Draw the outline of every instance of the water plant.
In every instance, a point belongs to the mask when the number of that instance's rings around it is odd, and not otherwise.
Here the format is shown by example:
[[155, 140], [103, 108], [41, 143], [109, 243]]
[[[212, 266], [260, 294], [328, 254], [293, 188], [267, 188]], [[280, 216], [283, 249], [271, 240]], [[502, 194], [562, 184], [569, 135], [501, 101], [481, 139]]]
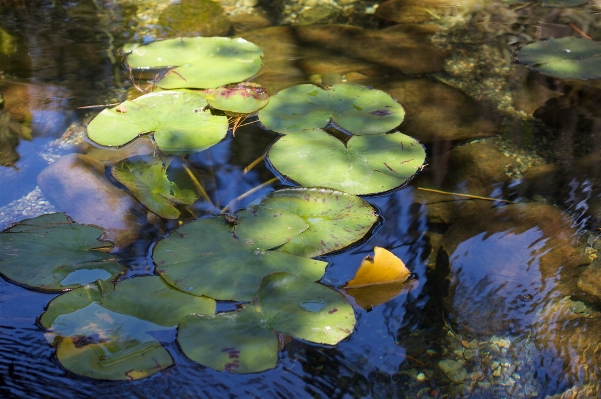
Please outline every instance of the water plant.
[[[314, 85], [296, 85], [270, 97], [261, 86], [244, 81], [260, 71], [262, 51], [258, 46], [241, 39], [215, 38], [184, 38], [124, 47], [130, 69], [157, 69], [153, 85], [159, 89], [100, 112], [88, 125], [88, 138], [102, 146], [119, 147], [149, 133], [156, 146], [154, 155], [125, 159], [114, 166], [111, 173], [150, 211], [165, 219], [180, 219], [178, 206], [192, 204], [199, 196], [171, 182], [166, 172], [173, 159], [209, 148], [228, 136], [228, 115], [257, 116], [262, 125], [280, 135], [264, 157], [282, 179], [303, 186], [276, 191], [231, 214], [218, 214], [184, 223], [158, 240], [151, 250], [156, 276], [121, 279], [123, 267], [106, 254], [89, 250], [111, 247], [96, 240], [101, 231], [94, 227], [77, 225], [61, 214], [47, 215], [24, 222], [0, 234], [0, 251], [13, 250], [10, 260], [0, 259], [0, 273], [16, 282], [40, 289], [73, 290], [54, 299], [40, 319], [63, 367], [87, 377], [105, 379], [142, 379], [174, 363], [155, 335], [178, 327], [177, 343], [189, 358], [211, 368], [237, 373], [257, 372], [276, 366], [279, 334], [333, 346], [353, 332], [356, 316], [344, 296], [319, 282], [328, 263], [314, 258], [360, 243], [380, 221], [376, 209], [358, 195], [380, 194], [404, 187], [424, 165], [425, 152], [419, 141], [394, 130], [404, 119], [404, 108], [384, 92], [362, 86], [342, 83], [325, 89]], [[34, 277], [17, 270], [16, 262], [34, 265], [49, 247], [60, 247], [60, 262], [33, 269]], [[238, 310], [215, 315], [215, 301], [239, 301]], [[66, 231], [78, 245], [69, 249], [55, 240]], [[38, 251], [13, 251], [20, 245], [42, 245]], [[81, 269], [93, 270], [80, 279]]]

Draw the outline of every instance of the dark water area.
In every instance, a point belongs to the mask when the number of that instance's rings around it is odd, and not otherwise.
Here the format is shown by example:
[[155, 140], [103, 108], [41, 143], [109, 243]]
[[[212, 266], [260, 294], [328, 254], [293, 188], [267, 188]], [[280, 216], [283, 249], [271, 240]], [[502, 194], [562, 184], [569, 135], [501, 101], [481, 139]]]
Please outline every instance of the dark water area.
[[[167, 175], [182, 188], [193, 189], [190, 173], [211, 199], [179, 206], [180, 218], [167, 220], [145, 209], [111, 173], [111, 167], [126, 157], [154, 154], [151, 140], [141, 138], [118, 149], [101, 148], [86, 137], [86, 124], [106, 105], [119, 103], [135, 92], [118, 50], [128, 42], [144, 43], [175, 36], [240, 36], [264, 48], [263, 70], [253, 79], [273, 94], [293, 84], [357, 83], [387, 92], [405, 107], [406, 116], [399, 130], [418, 139], [426, 149], [427, 165], [404, 189], [365, 198], [376, 209], [380, 219], [367, 237], [345, 250], [317, 258], [329, 263], [320, 283], [339, 290], [352, 279], [363, 259], [382, 246], [404, 261], [413, 278], [381, 304], [361, 307], [359, 299], [347, 295], [357, 319], [353, 333], [333, 347], [281, 335], [277, 366], [264, 372], [239, 375], [206, 367], [189, 359], [176, 341], [177, 327], [164, 328], [155, 335], [175, 364], [148, 377], [133, 381], [105, 381], [79, 376], [62, 366], [38, 319], [56, 295], [28, 289], [0, 278], [0, 398], [87, 398], [104, 396], [131, 398], [599, 398], [601, 303], [601, 264], [597, 259], [601, 222], [601, 125], [599, 81], [567, 80], [545, 76], [515, 63], [515, 52], [530, 41], [571, 36], [601, 41], [599, 2], [568, 9], [488, 1], [451, 4], [447, 2], [359, 1], [222, 1], [220, 8], [202, 1], [177, 2], [173, 7], [193, 7], [198, 25], [179, 22], [179, 14], [162, 14], [169, 2], [10, 0], [0, 2], [0, 93], [4, 102], [0, 115], [0, 229], [44, 213], [65, 212], [80, 223], [102, 224], [117, 244], [114, 253], [126, 268], [122, 279], [154, 275], [153, 252], [158, 242], [185, 222], [240, 209], [275, 190], [290, 187], [290, 181], [260, 159], [278, 135], [261, 127], [255, 116], [211, 148], [173, 160]], [[50, 169], [62, 162], [72, 190], [57, 191]], [[109, 200], [93, 198], [88, 190], [96, 184], [110, 189]], [[218, 312], [237, 310], [238, 303], [220, 302]]]

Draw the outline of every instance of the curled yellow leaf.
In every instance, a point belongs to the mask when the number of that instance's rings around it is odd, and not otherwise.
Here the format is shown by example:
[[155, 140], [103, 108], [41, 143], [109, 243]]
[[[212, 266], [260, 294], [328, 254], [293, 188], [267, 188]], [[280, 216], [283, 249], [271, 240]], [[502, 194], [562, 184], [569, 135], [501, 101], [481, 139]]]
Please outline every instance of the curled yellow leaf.
[[384, 248], [376, 247], [374, 249], [375, 254], [374, 257], [368, 256], [364, 258], [354, 278], [348, 282], [344, 288], [359, 288], [378, 284], [397, 283], [403, 283], [408, 279], [411, 273], [400, 258]]

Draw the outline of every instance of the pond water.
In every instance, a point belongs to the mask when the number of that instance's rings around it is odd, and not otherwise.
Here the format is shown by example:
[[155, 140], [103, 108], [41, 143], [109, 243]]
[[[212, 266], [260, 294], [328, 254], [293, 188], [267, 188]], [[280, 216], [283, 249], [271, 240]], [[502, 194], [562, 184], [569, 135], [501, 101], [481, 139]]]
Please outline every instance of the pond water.
[[[155, 274], [152, 253], [158, 240], [184, 223], [222, 210], [233, 212], [271, 192], [291, 185], [260, 158], [278, 135], [261, 127], [254, 116], [212, 148], [179, 158], [170, 165], [169, 178], [193, 190], [188, 175], [193, 174], [210, 199], [179, 206], [179, 219], [164, 219], [147, 210], [111, 175], [111, 167], [128, 156], [153, 154], [153, 143], [146, 137], [117, 150], [99, 147], [86, 138], [86, 124], [108, 104], [117, 104], [136, 92], [117, 52], [122, 45], [182, 36], [240, 36], [260, 46], [265, 52], [262, 71], [253, 80], [274, 94], [290, 85], [356, 83], [387, 92], [405, 107], [406, 116], [398, 130], [421, 141], [427, 152], [427, 166], [403, 189], [364, 198], [378, 210], [380, 219], [369, 235], [351, 248], [318, 258], [329, 263], [320, 283], [341, 289], [376, 246], [386, 248], [402, 259], [412, 273], [412, 279], [374, 307], [350, 296], [356, 319], [355, 331], [335, 346], [316, 344], [281, 334], [277, 365], [268, 371], [239, 375], [206, 367], [189, 359], [176, 341], [177, 329], [158, 326], [150, 334], [164, 346], [175, 365], [136, 381], [107, 381], [78, 376], [62, 366], [38, 319], [57, 294], [28, 289], [0, 278], [0, 396], [4, 398], [80, 398], [106, 396], [129, 398], [327, 398], [588, 398], [599, 397], [601, 302], [601, 264], [596, 260], [601, 222], [601, 112], [601, 86], [596, 80], [566, 80], [541, 74], [515, 62], [515, 54], [525, 44], [546, 38], [577, 37], [601, 41], [601, 4], [597, 0], [572, 6], [480, 0], [458, 1], [280, 0], [276, 1], [222, 0], [219, 7], [211, 1], [101, 0], [76, 1], [18, 0], [0, 2], [0, 92], [4, 101], [0, 117], [0, 229], [44, 213], [65, 212], [77, 222], [102, 226], [117, 245], [113, 252], [126, 268], [122, 280]], [[308, 311], [319, 312], [326, 304], [321, 300], [301, 302]], [[218, 301], [217, 312], [233, 311], [238, 304]]]

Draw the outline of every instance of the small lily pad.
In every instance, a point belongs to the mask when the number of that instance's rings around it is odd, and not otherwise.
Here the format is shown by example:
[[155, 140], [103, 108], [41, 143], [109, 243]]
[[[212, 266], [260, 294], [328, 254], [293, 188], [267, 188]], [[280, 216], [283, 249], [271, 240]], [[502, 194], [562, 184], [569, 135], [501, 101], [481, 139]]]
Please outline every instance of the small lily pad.
[[283, 251], [300, 256], [313, 257], [340, 250], [362, 239], [372, 228], [378, 219], [376, 211], [370, 204], [359, 197], [337, 190], [322, 188], [290, 188], [276, 191], [269, 194], [257, 205], [262, 208], [270, 208], [283, 210], [301, 217], [310, 227], [281, 247]]
[[252, 373], [274, 368], [277, 363], [278, 339], [276, 332], [282, 333], [311, 342], [330, 345], [335, 345], [352, 333], [355, 323], [354, 311], [342, 295], [332, 289], [297, 276], [286, 273], [274, 273], [265, 278], [253, 304], [244, 306], [242, 310], [210, 316], [188, 316], [181, 321], [177, 340], [184, 353], [193, 360], [209, 367], [234, 373]]
[[47, 338], [49, 342], [57, 345], [57, 357], [63, 366], [74, 373], [92, 378], [114, 380], [139, 379], [153, 374], [173, 364], [171, 357], [156, 338], [162, 335], [166, 338], [183, 317], [189, 314], [215, 314], [215, 301], [208, 298], [189, 295], [168, 286], [160, 277], [150, 276], [125, 280], [114, 285], [99, 281], [74, 290], [51, 301], [46, 312], [40, 318], [41, 324], [48, 329]]
[[363, 86], [352, 84], [337, 84], [326, 90], [315, 85], [305, 84], [287, 88], [271, 97], [269, 104], [258, 112], [259, 119], [264, 126], [273, 131], [285, 134], [299, 134], [305, 129], [325, 128], [331, 121], [346, 131], [356, 135], [366, 135], [383, 133], [395, 128], [403, 121], [405, 113], [401, 105], [384, 92]]
[[285, 177], [302, 186], [322, 186], [357, 195], [370, 195], [382, 193], [402, 187], [423, 167], [425, 160], [425, 150], [418, 141], [411, 137], [398, 132], [390, 134], [351, 137], [346, 144], [334, 137], [319, 129], [306, 130], [301, 134], [290, 134], [279, 138], [268, 151], [267, 158], [274, 168]]
[[517, 57], [518, 63], [528, 64], [530, 68], [543, 74], [565, 79], [597, 79], [601, 78], [601, 43], [595, 41], [582, 38], [570, 37], [565, 37], [559, 39], [549, 38], [548, 40], [535, 42], [522, 47]]
[[253, 76], [261, 69], [263, 52], [258, 46], [241, 38], [209, 37], [192, 37], [190, 38], [179, 38], [153, 42], [147, 45], [141, 45], [133, 44], [124, 46], [123, 51], [130, 54], [125, 59], [130, 68], [170, 68], [169, 72], [155, 84], [164, 89], [187, 88], [214, 88], [231, 83], [241, 82]]
[[244, 210], [237, 213], [238, 219], [235, 225], [229, 224], [224, 216], [201, 219], [184, 225], [165, 239], [158, 242], [154, 249], [153, 256], [157, 273], [171, 285], [185, 292], [196, 295], [203, 295], [220, 300], [251, 301], [260, 287], [262, 279], [270, 273], [284, 271], [316, 281], [322, 277], [327, 263], [272, 250], [288, 242], [309, 227], [302, 218], [281, 210], [271, 209], [259, 209], [254, 212]]
[[89, 138], [100, 145], [109, 146], [121, 146], [146, 133], [154, 133], [154, 139], [159, 148], [164, 152], [171, 153], [184, 153], [201, 151], [216, 144], [226, 136], [228, 129], [227, 117], [214, 115], [207, 109], [208, 103], [201, 93], [182, 90], [180, 91], [160, 91], [146, 94], [131, 101], [126, 101], [116, 107], [104, 110], [91, 121], [87, 129]]
[[75, 223], [62, 213], [53, 213], [22, 221], [0, 233], [0, 273], [8, 279], [26, 287], [50, 291], [66, 291], [100, 279], [105, 280], [112, 280], [125, 271], [125, 267], [115, 261], [114, 257], [107, 253], [112, 247], [111, 243], [99, 241], [98, 237], [104, 232], [99, 228]]
[[112, 169], [112, 173], [115, 178], [129, 189], [139, 201], [143, 203], [149, 210], [164, 218], [171, 219], [177, 219], [181, 212], [175, 207], [173, 203], [185, 204], [192, 204], [197, 198], [196, 194], [191, 190], [180, 190], [178, 186], [169, 180], [167, 176], [166, 171], [172, 159], [163, 160], [157, 157], [144, 156], [125, 160], [118, 163]]
[[203, 94], [212, 107], [220, 110], [243, 114], [250, 114], [264, 107], [269, 101], [269, 96], [266, 90], [260, 85], [250, 82], [241, 82], [243, 83], [229, 85], [222, 87], [204, 90]]

